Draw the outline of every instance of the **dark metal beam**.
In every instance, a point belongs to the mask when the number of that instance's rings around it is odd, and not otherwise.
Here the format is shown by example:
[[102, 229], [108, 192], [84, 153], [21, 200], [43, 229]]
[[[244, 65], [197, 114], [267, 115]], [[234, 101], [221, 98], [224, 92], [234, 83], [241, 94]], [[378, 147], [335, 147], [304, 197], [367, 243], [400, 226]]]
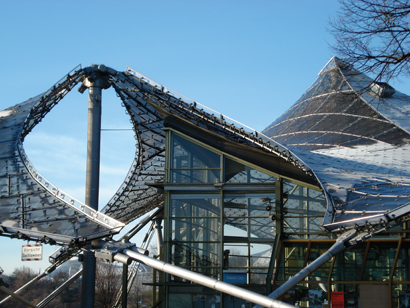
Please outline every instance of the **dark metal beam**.
[[[92, 66], [92, 72], [88, 78], [84, 80], [79, 90], [83, 91], [84, 87], [89, 89], [88, 104], [88, 128], [87, 151], [86, 189], [85, 203], [93, 209], [98, 211], [99, 186], [100, 168], [100, 154], [101, 132], [101, 112], [102, 90], [109, 88], [108, 77], [104, 74], [106, 70], [105, 66], [100, 65], [98, 66]], [[94, 307], [95, 295], [95, 282], [96, 260], [94, 254], [90, 251], [91, 247], [91, 243], [87, 243], [87, 251], [84, 252], [83, 265], [84, 271], [82, 285], [81, 308], [90, 308]]]

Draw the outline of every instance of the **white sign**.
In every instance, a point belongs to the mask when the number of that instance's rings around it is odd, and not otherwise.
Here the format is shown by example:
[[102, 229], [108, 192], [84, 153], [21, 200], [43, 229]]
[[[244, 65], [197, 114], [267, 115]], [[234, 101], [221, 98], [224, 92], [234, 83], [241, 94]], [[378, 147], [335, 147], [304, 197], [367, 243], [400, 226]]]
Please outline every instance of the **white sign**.
[[33, 245], [23, 245], [22, 248], [22, 261], [38, 261], [42, 260], [43, 250], [43, 246], [40, 244], [35, 244]]

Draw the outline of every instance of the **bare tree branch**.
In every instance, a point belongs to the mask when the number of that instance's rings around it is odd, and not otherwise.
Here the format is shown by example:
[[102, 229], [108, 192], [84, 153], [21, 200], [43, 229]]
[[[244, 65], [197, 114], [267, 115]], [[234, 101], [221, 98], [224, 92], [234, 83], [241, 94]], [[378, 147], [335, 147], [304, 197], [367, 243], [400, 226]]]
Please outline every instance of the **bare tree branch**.
[[354, 65], [361, 71], [373, 75], [375, 80], [386, 81], [403, 76], [410, 77], [410, 0], [339, 0], [341, 6], [341, 10], [334, 19], [329, 21], [329, 31], [334, 37], [336, 42], [332, 49], [337, 55]]

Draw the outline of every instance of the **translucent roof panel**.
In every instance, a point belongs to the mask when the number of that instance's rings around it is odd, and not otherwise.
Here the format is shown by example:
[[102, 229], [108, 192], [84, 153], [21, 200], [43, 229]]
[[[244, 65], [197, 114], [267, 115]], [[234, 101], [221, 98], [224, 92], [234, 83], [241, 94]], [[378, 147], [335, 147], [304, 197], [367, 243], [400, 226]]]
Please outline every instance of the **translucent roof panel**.
[[[195, 138], [203, 138], [204, 132], [210, 135], [201, 142], [210, 142], [209, 137], [216, 138], [214, 145], [223, 145], [227, 153], [252, 160], [254, 165], [262, 163], [272, 168], [272, 172], [298, 178], [312, 185], [318, 185], [315, 177], [305, 164], [280, 144], [256, 132], [250, 128], [185, 97], [130, 68], [123, 73], [99, 64], [84, 68], [78, 67], [63, 78], [47, 91], [32, 99], [4, 110], [0, 111], [0, 192], [0, 225], [4, 233], [18, 234], [23, 239], [40, 238], [45, 241], [77, 243], [85, 238], [89, 239], [109, 236], [117, 232], [126, 224], [162, 205], [164, 201], [164, 195], [156, 188], [164, 183], [165, 167], [165, 126], [171, 126], [178, 122], [178, 130], [187, 126], [188, 134], [193, 130], [202, 130]], [[80, 82], [90, 82], [95, 74], [102, 74], [118, 95], [131, 120], [137, 142], [137, 149], [129, 170], [118, 190], [100, 212], [94, 210], [65, 193], [41, 176], [24, 152], [24, 139], [41, 120]], [[250, 182], [265, 182], [273, 184], [273, 178], [255, 169], [245, 170], [250, 176]], [[254, 220], [254, 234], [266, 234], [265, 225]], [[239, 167], [240, 172], [231, 176], [238, 182], [245, 172]], [[15, 205], [23, 202], [24, 217], [21, 216], [22, 209]], [[270, 233], [272, 228], [268, 227]]]
[[[156, 187], [164, 183], [165, 167], [165, 127], [183, 129], [187, 135], [194, 130], [201, 131], [193, 137], [212, 146], [221, 146], [232, 155], [280, 175], [323, 188], [326, 201], [324, 225], [330, 230], [341, 226], [348, 227], [359, 222], [363, 223], [406, 204], [409, 196], [410, 176], [410, 106], [410, 96], [397, 92], [382, 96], [371, 86], [372, 80], [337, 58], [332, 58], [319, 75], [316, 81], [289, 110], [260, 133], [209, 108], [185, 97], [130, 68], [123, 72], [100, 66], [93, 66], [71, 72], [49, 90], [35, 98], [0, 112], [0, 136], [2, 144], [0, 148], [0, 169], [4, 178], [0, 185], [3, 191], [0, 206], [0, 215], [9, 219], [0, 221], [0, 225], [16, 231], [23, 230], [28, 234], [35, 229], [53, 233], [55, 238], [64, 241], [93, 234], [104, 234], [119, 230], [124, 225], [119, 222], [128, 223], [164, 203], [164, 197]], [[94, 73], [105, 74], [111, 87], [116, 91], [132, 122], [137, 142], [137, 151], [122, 185], [101, 212], [95, 212], [62, 192], [39, 176], [24, 153], [22, 143], [25, 137], [58, 102], [78, 83], [90, 77]], [[34, 189], [40, 193], [31, 199], [36, 205], [27, 207], [35, 219], [21, 220], [17, 209], [9, 206], [18, 202], [18, 196], [7, 190], [10, 185], [5, 179], [10, 172], [14, 172], [12, 181], [27, 181], [27, 194]], [[35, 208], [48, 202], [53, 203], [53, 215], [59, 222], [50, 222], [50, 217]], [[260, 160], [262, 154], [269, 156], [269, 163]], [[261, 176], [255, 171], [254, 178]]]
[[322, 184], [329, 202], [324, 224], [329, 229], [342, 226], [347, 227], [360, 222], [365, 223], [368, 218], [382, 215], [409, 202], [410, 192], [408, 188], [410, 184], [410, 117], [410, 96], [393, 91], [391, 96], [382, 97], [373, 90], [372, 80], [337, 58], [333, 58], [320, 73], [318, 78], [302, 97], [282, 116], [266, 128], [263, 133], [287, 147], [296, 156], [309, 166]]
[[100, 212], [96, 211], [57, 188], [37, 171], [25, 153], [23, 145], [24, 138], [32, 129], [64, 95], [78, 83], [83, 73], [82, 69], [77, 68], [64, 77], [49, 90], [35, 97], [0, 112], [0, 228], [2, 232], [24, 240], [36, 240], [47, 243], [70, 244], [81, 242], [86, 239], [90, 239], [106, 237], [119, 232], [124, 226], [124, 224]]

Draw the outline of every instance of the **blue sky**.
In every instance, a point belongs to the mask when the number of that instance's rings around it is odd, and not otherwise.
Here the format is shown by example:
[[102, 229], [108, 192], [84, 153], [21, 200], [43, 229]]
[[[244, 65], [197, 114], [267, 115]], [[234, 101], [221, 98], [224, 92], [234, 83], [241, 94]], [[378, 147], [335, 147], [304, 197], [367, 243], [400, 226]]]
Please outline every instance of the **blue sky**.
[[[327, 46], [334, 40], [326, 30], [328, 20], [336, 14], [339, 4], [336, 0], [294, 0], [290, 1], [268, 0], [221, 0], [193, 1], [154, 0], [136, 1], [2, 1], [0, 13], [0, 55], [1, 63], [0, 86], [0, 111], [45, 91], [77, 65], [104, 64], [118, 70], [125, 70], [126, 66], [130, 66], [167, 87], [257, 130], [262, 130], [289, 108], [308, 88], [315, 80], [319, 72], [333, 55]], [[24, 143], [27, 154], [41, 174], [61, 189], [80, 200], [84, 201], [87, 110], [87, 95], [78, 93], [75, 88], [33, 131]], [[131, 131], [103, 131], [102, 136], [102, 154], [100, 208], [108, 201], [125, 177], [135, 152], [135, 141]], [[121, 103], [111, 88], [103, 92], [103, 128], [131, 128], [130, 124]], [[1, 249], [8, 252], [0, 255], [0, 266], [8, 273], [23, 265], [44, 269], [48, 262], [28, 263], [19, 261], [22, 241], [5, 239], [0, 239]], [[397, 90], [406, 93], [408, 83], [392, 84]], [[50, 253], [55, 248], [47, 248], [45, 253]]]

